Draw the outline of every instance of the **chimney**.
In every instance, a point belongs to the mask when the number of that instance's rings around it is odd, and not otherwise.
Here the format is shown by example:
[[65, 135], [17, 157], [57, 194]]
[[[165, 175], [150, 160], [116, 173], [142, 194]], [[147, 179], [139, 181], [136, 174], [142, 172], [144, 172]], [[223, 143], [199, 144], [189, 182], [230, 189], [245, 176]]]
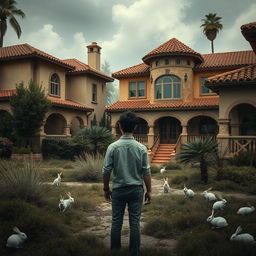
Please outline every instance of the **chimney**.
[[100, 71], [101, 64], [100, 61], [100, 55], [101, 47], [97, 45], [97, 43], [96, 42], [92, 42], [91, 44], [87, 46], [88, 50], [88, 65], [95, 69]]

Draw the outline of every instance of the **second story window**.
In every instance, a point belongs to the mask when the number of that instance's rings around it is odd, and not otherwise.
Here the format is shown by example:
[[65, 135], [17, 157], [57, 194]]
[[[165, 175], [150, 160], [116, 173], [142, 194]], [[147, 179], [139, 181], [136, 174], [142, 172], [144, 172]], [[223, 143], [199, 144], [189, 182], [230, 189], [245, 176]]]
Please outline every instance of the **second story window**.
[[159, 60], [156, 60], [155, 62], [155, 66], [159, 66], [160, 65]]
[[201, 94], [208, 94], [212, 92], [211, 90], [204, 85], [205, 81], [207, 78], [208, 77], [200, 77], [200, 82]]
[[139, 81], [135, 82], [129, 82], [129, 98], [136, 98], [143, 97], [144, 99], [145, 95], [145, 81]]
[[179, 58], [176, 58], [176, 64], [179, 65], [180, 65], [181, 61]]
[[170, 63], [169, 59], [165, 59], [165, 65], [169, 65]]
[[171, 75], [167, 75], [169, 76], [163, 76], [159, 78], [155, 81], [155, 98], [158, 99], [167, 99], [180, 98], [181, 96], [181, 80], [177, 76]]
[[97, 85], [96, 84], [92, 84], [92, 102], [96, 103], [97, 101]]
[[60, 81], [59, 76], [55, 73], [51, 75], [50, 80], [50, 93], [51, 95], [60, 96]]

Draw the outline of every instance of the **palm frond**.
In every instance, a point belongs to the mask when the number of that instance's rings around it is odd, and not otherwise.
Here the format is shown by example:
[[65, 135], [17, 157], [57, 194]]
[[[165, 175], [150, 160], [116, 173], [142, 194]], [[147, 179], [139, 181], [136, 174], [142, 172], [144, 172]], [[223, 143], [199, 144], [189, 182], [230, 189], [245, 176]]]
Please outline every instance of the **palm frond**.
[[9, 21], [11, 25], [15, 31], [18, 37], [19, 39], [21, 34], [21, 29], [19, 24], [15, 17], [13, 16], [12, 16]]

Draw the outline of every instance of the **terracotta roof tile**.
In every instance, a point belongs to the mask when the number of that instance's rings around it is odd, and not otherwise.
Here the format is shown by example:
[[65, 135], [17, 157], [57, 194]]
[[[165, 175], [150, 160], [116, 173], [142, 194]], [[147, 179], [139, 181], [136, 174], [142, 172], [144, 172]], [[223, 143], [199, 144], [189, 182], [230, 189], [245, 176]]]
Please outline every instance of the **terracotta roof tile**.
[[256, 28], [256, 22], [250, 22], [252, 23], [248, 23], [241, 26], [241, 30], [249, 29]]
[[202, 57], [200, 53], [198, 53], [186, 45], [175, 38], [173, 38], [162, 44], [144, 56], [142, 59], [145, 63], [149, 64], [149, 60], [153, 57], [159, 56], [170, 55], [186, 55], [194, 57], [197, 61], [197, 62], [201, 63], [202, 61]]
[[233, 85], [238, 83], [242, 83], [242, 84], [254, 82], [255, 85], [256, 79], [256, 65], [252, 65], [245, 67], [217, 75], [210, 77], [205, 81], [206, 85], [208, 84], [215, 85], [228, 84]]
[[241, 32], [246, 40], [250, 43], [251, 46], [254, 51], [255, 54], [256, 52], [256, 22], [250, 22], [252, 23], [245, 24], [241, 26]]
[[42, 51], [28, 44], [19, 44], [21, 45], [16, 45], [5, 47], [0, 47], [0, 60], [5, 60], [21, 58], [30, 57], [36, 57], [40, 58], [45, 59], [47, 60], [63, 66], [69, 69], [73, 69], [74, 67], [53, 56]]
[[0, 98], [4, 99], [2, 98], [8, 98], [12, 96], [15, 92], [17, 90], [13, 89], [8, 89], [10, 90], [0, 90]]
[[[78, 103], [70, 100], [64, 100], [57, 98], [49, 96], [48, 95], [48, 99], [52, 102], [53, 105], [69, 107], [70, 108], [92, 111], [93, 111], [93, 108], [87, 106], [83, 104]], [[6, 99], [10, 98], [14, 93], [15, 95], [16, 90], [14, 89], [10, 89], [12, 90], [0, 90], [0, 99]]]
[[64, 100], [57, 98], [48, 96], [48, 98], [52, 103], [54, 105], [65, 106], [71, 108], [79, 109], [84, 110], [93, 111], [93, 108], [87, 106], [70, 100]]
[[117, 112], [129, 110], [142, 110], [146, 111], [161, 110], [180, 110], [197, 109], [201, 109], [218, 108], [219, 100], [216, 96], [211, 98], [199, 98], [189, 102], [166, 102], [152, 103], [151, 104], [149, 100], [118, 101], [111, 105], [106, 108], [106, 111], [111, 112]]
[[116, 72], [112, 74], [113, 77], [118, 78], [127, 77], [132, 76], [130, 77], [143, 76], [149, 76], [150, 72], [150, 68], [147, 64], [143, 63], [142, 63], [124, 69]]
[[221, 53], [205, 54], [202, 55], [204, 60], [204, 62], [200, 64], [195, 66], [194, 70], [210, 70], [217, 69], [236, 68], [241, 67], [252, 64], [256, 63], [256, 56], [253, 51], [238, 51], [234, 52], [225, 52]]
[[82, 62], [74, 58], [72, 59], [66, 59], [62, 61], [66, 63], [66, 64], [71, 65], [75, 67], [76, 68], [70, 71], [69, 70], [69, 74], [82, 73], [89, 73], [100, 77], [104, 79], [109, 82], [111, 82], [115, 80], [111, 77], [105, 74], [104, 73], [97, 70]]

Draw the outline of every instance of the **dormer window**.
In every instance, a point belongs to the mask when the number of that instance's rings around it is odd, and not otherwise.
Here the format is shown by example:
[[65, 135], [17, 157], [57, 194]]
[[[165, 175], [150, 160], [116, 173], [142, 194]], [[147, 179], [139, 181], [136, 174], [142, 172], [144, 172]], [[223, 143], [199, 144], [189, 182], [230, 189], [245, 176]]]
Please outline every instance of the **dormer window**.
[[155, 98], [158, 99], [169, 99], [180, 98], [181, 96], [181, 81], [179, 77], [173, 75], [169, 75], [167, 76], [163, 76], [159, 78], [155, 81]]
[[56, 96], [60, 96], [60, 81], [59, 76], [55, 73], [53, 73], [50, 78], [50, 94]]

